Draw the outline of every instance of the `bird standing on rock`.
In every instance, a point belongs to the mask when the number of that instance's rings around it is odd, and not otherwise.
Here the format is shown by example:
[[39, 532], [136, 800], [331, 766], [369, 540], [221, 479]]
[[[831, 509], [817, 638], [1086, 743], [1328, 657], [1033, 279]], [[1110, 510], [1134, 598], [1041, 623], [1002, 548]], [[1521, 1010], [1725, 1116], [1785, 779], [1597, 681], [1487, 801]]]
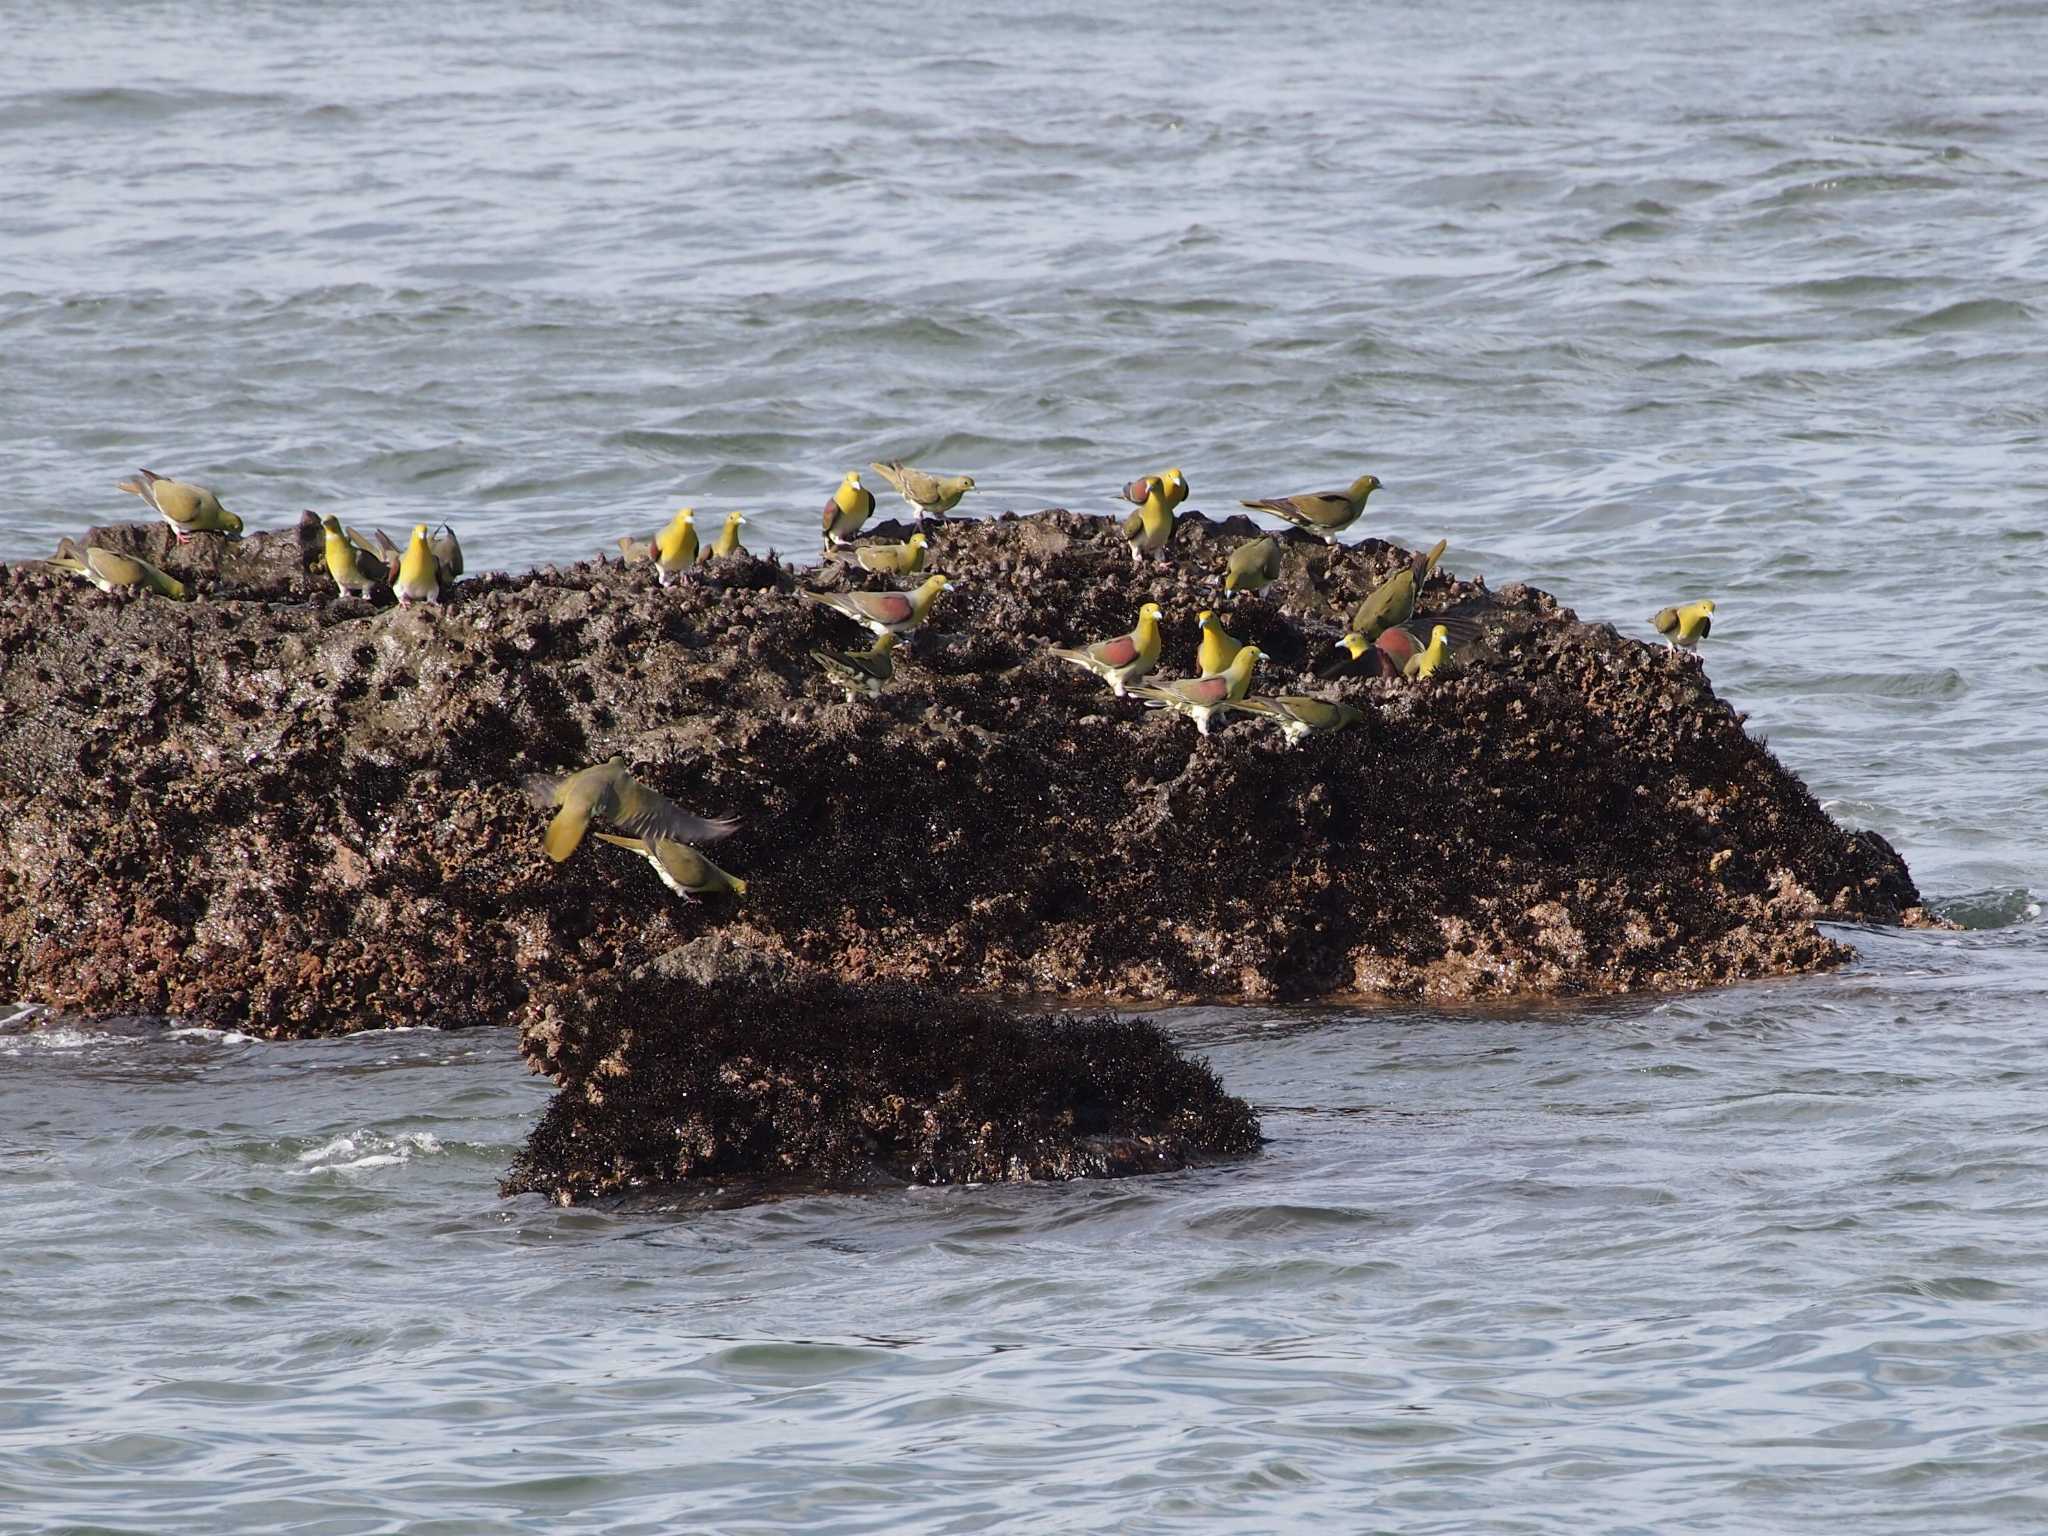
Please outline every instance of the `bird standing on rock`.
[[688, 506], [677, 511], [669, 524], [655, 538], [655, 561], [659, 584], [665, 587], [680, 581], [689, 568], [697, 562], [699, 551], [699, 539], [694, 526], [694, 510]]
[[863, 694], [870, 699], [878, 698], [883, 688], [894, 678], [892, 652], [899, 638], [893, 633], [882, 633], [870, 649], [854, 651], [812, 650], [809, 655], [843, 691], [847, 702], [852, 703]]
[[605, 832], [593, 833], [601, 841], [639, 853], [645, 857], [665, 885], [687, 902], [693, 901], [696, 894], [729, 892], [735, 895], [745, 895], [748, 882], [730, 874], [695, 849], [667, 837], [631, 837]]
[[1333, 544], [1338, 542], [1338, 535], [1357, 521], [1364, 511], [1367, 499], [1373, 491], [1384, 488], [1376, 476], [1369, 474], [1356, 479], [1347, 490], [1306, 493], [1241, 502], [1248, 508], [1273, 514]]
[[1224, 583], [1226, 592], [1248, 591], [1261, 594], [1277, 580], [1281, 569], [1281, 555], [1278, 541], [1269, 535], [1240, 544], [1229, 556]]
[[1224, 672], [1242, 649], [1242, 642], [1229, 635], [1213, 610], [1202, 610], [1198, 616], [1200, 631], [1197, 656], [1198, 673], [1204, 677], [1216, 676]]
[[430, 547], [435, 557], [443, 586], [452, 586], [463, 573], [464, 561], [462, 549], [451, 526], [444, 522], [431, 538]]
[[147, 591], [179, 601], [188, 600], [189, 594], [184, 585], [147, 561], [92, 546], [81, 546], [68, 537], [60, 539], [56, 554], [46, 564], [82, 577], [103, 592]]
[[1332, 680], [1348, 677], [1375, 677], [1391, 674], [1381, 661], [1382, 650], [1375, 645], [1375, 638], [1353, 630], [1342, 636], [1330, 654], [1318, 667], [1316, 675], [1319, 679]]
[[139, 496], [163, 517], [181, 544], [198, 532], [217, 532], [238, 537], [243, 529], [242, 519], [222, 506], [216, 493], [208, 488], [164, 477], [144, 468], [139, 471], [139, 479], [118, 482], [118, 489]]
[[1445, 625], [1439, 623], [1433, 627], [1429, 644], [1425, 649], [1409, 657], [1403, 667], [1403, 678], [1414, 680], [1428, 679], [1448, 667], [1450, 650], [1449, 631]]
[[1177, 680], [1162, 685], [1138, 687], [1130, 691], [1133, 696], [1187, 715], [1195, 721], [1199, 735], [1208, 736], [1211, 718], [1238, 706], [1248, 693], [1252, 671], [1261, 655], [1256, 646], [1246, 645], [1239, 651], [1226, 671], [1218, 675], [1189, 680]]
[[1371, 643], [1387, 628], [1405, 623], [1413, 614], [1420, 592], [1447, 547], [1447, 540], [1440, 540], [1430, 551], [1412, 556], [1411, 560], [1380, 584], [1354, 611], [1350, 625], [1351, 630], [1361, 634]]
[[855, 549], [855, 559], [863, 569], [880, 574], [895, 575], [916, 574], [923, 569], [928, 542], [927, 536], [919, 530], [906, 542], [894, 544], [873, 544], [860, 546]]
[[885, 634], [905, 635], [923, 623], [938, 595], [952, 584], [944, 574], [934, 573], [913, 591], [826, 593], [800, 590], [798, 595], [805, 601], [831, 608], [872, 630], [878, 637]]
[[713, 545], [699, 557], [703, 560], [728, 557], [745, 552], [740, 535], [740, 530], [747, 520], [740, 511], [734, 510], [727, 514], [720, 533]]
[[1352, 705], [1301, 695], [1248, 696], [1238, 706], [1241, 710], [1269, 719], [1281, 729], [1288, 746], [1293, 747], [1310, 734], [1326, 734], [1341, 730], [1363, 718], [1362, 711]]
[[1129, 685], [1149, 674], [1159, 662], [1162, 644], [1159, 622], [1164, 613], [1156, 602], [1146, 602], [1139, 610], [1136, 628], [1127, 634], [1078, 648], [1051, 647], [1050, 654], [1094, 673], [1107, 681], [1116, 697], [1125, 697]]
[[[323, 535], [325, 565], [341, 596], [358, 595], [366, 599], [372, 596], [377, 585], [386, 579], [388, 572], [381, 557], [372, 549], [365, 548], [345, 530], [338, 517], [331, 514], [320, 519]], [[366, 556], [376, 564], [367, 568], [363, 562]]]
[[849, 471], [826, 504], [823, 512], [822, 525], [827, 553], [833, 546], [849, 544], [875, 510], [874, 495], [863, 487], [858, 471]]
[[1665, 637], [1671, 648], [1693, 650], [1711, 631], [1711, 616], [1715, 610], [1715, 602], [1710, 599], [1660, 610], [1652, 619], [1653, 627]]
[[564, 776], [531, 773], [523, 780], [527, 794], [539, 806], [556, 810], [543, 842], [547, 853], [557, 864], [567, 859], [580, 844], [592, 819], [608, 822], [629, 837], [691, 843], [716, 841], [737, 830], [737, 821], [704, 818], [686, 811], [630, 774], [624, 755], [615, 755], [602, 764]]
[[400, 562], [398, 577], [392, 586], [400, 607], [417, 602], [440, 603], [444, 585], [438, 561], [428, 541], [427, 524], [415, 525], [410, 542]]
[[927, 516], [942, 518], [958, 504], [966, 492], [976, 489], [974, 478], [966, 475], [935, 475], [896, 461], [871, 463], [871, 469], [891, 484], [912, 507], [920, 524]]
[[1121, 532], [1131, 551], [1134, 564], [1141, 563], [1147, 554], [1159, 552], [1163, 561], [1163, 552], [1174, 531], [1174, 518], [1165, 483], [1157, 478], [1146, 480], [1148, 489], [1139, 509], [1122, 522]]

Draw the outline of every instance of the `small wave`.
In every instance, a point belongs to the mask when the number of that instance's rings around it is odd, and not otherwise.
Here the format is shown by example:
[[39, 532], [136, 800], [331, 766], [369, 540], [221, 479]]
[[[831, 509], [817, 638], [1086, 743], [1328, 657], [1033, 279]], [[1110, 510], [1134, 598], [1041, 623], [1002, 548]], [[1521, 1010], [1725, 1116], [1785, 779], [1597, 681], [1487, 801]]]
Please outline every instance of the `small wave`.
[[402, 1165], [411, 1161], [415, 1154], [434, 1155], [445, 1151], [443, 1143], [430, 1132], [409, 1132], [393, 1136], [365, 1129], [340, 1136], [298, 1154], [294, 1176], [357, 1171]]
[[1968, 930], [2000, 929], [2036, 920], [2042, 915], [2040, 901], [2025, 887], [2003, 887], [1965, 893], [1929, 903], [1938, 914]]
[[1958, 302], [1902, 322], [1893, 329], [1899, 334], [1922, 334], [2032, 323], [2033, 312], [2017, 301], [1993, 299], [1973, 299]]

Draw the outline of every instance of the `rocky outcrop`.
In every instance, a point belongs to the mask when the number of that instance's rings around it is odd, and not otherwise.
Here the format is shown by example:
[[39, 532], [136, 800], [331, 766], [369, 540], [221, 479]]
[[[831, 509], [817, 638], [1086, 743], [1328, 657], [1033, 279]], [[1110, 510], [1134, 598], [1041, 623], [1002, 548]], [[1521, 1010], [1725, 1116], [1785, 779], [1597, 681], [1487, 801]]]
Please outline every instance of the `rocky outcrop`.
[[1160, 1172], [1258, 1147], [1258, 1120], [1245, 1103], [1226, 1094], [1207, 1065], [1182, 1059], [1153, 1024], [1119, 1017], [1017, 1016], [998, 1005], [893, 982], [864, 985], [749, 977], [714, 986], [644, 973], [596, 987], [550, 987], [535, 997], [524, 1039], [530, 1058], [562, 1084], [505, 1181], [504, 1193], [541, 1192], [562, 1203], [685, 1186], [713, 1189], [721, 1201], [738, 1201], [801, 1186], [1028, 1181]]
[[[1250, 523], [1186, 518], [1169, 566], [1134, 570], [1109, 520], [1054, 512], [946, 524], [933, 534], [935, 565], [958, 579], [879, 703], [849, 705], [813, 671], [808, 650], [858, 638], [847, 622], [795, 599], [795, 586], [848, 579], [745, 556], [709, 563], [679, 589], [608, 561], [466, 580], [449, 606], [399, 610], [336, 597], [297, 532], [173, 548], [163, 528], [102, 530], [98, 541], [144, 552], [197, 589], [196, 603], [109, 596], [32, 562], [0, 571], [0, 993], [92, 1013], [164, 1013], [283, 1036], [388, 1024], [534, 1021], [558, 990], [612, 985], [656, 956], [675, 977], [910, 982], [975, 993], [1155, 1001], [1370, 993], [1438, 997], [1683, 988], [1826, 967], [1847, 953], [1814, 920], [1912, 921], [1920, 901], [1903, 863], [1880, 838], [1841, 830], [1715, 695], [1699, 662], [1577, 620], [1538, 591], [1435, 578], [1422, 604], [1484, 603], [1488, 651], [1450, 680], [1346, 682], [1331, 690], [1365, 709], [1359, 727], [1288, 750], [1269, 726], [1241, 717], [1208, 740], [1045, 656], [1044, 646], [1123, 632], [1148, 596], [1168, 610], [1166, 673], [1189, 671], [1195, 608], [1219, 602], [1213, 580]], [[636, 857], [592, 841], [561, 867], [541, 855], [542, 816], [520, 794], [522, 773], [578, 767], [617, 751], [684, 805], [745, 822], [717, 857], [751, 884], [745, 901], [679, 902]], [[1279, 692], [1326, 648], [1343, 614], [1404, 554], [1376, 540], [1335, 551], [1290, 534], [1280, 584], [1234, 606], [1231, 628], [1269, 652], [1259, 686]]]

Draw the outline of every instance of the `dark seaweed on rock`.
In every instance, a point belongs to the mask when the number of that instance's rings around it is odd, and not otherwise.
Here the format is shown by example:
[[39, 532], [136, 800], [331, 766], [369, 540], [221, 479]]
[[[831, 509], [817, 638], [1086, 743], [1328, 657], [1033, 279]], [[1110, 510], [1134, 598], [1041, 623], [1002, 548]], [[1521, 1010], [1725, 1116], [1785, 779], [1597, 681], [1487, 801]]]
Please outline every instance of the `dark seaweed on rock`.
[[528, 1056], [561, 1084], [504, 1183], [504, 1193], [538, 1192], [564, 1203], [690, 1183], [793, 1176], [830, 1184], [995, 1182], [1120, 1176], [1181, 1168], [1199, 1158], [1250, 1152], [1260, 1143], [1257, 1117], [1246, 1103], [1225, 1093], [1207, 1064], [1182, 1059], [1154, 1024], [1119, 1016], [1020, 1016], [991, 1003], [908, 985], [733, 978], [717, 986], [643, 974], [598, 986], [551, 989], [537, 999], [525, 1040]]
[[[449, 606], [396, 610], [338, 597], [299, 531], [175, 547], [162, 526], [102, 531], [195, 586], [196, 604], [107, 595], [33, 562], [0, 569], [0, 995], [94, 1013], [168, 1013], [278, 1035], [518, 1017], [530, 991], [715, 942], [773, 964], [788, 979], [908, 980], [1016, 995], [1284, 999], [1359, 992], [1444, 997], [1686, 987], [1815, 969], [1848, 955], [1813, 920], [1915, 921], [1919, 899], [1901, 859], [1879, 837], [1841, 830], [1714, 694], [1698, 661], [1578, 621], [1537, 591], [1434, 578], [1419, 611], [1476, 603], [1488, 615], [1484, 657], [1448, 682], [1347, 681], [1330, 691], [1366, 712], [1357, 728], [1286, 751], [1271, 727], [1239, 717], [1209, 740], [1045, 655], [1045, 647], [1125, 632], [1148, 597], [1167, 607], [1165, 676], [1190, 672], [1195, 619], [1250, 520], [1183, 517], [1170, 567], [1134, 570], [1110, 520], [1056, 511], [933, 528], [933, 565], [956, 577], [879, 702], [847, 704], [808, 660], [811, 649], [860, 640], [850, 623], [796, 600], [796, 585], [886, 584], [840, 567], [800, 572], [749, 555], [711, 562], [665, 591], [649, 569], [603, 561], [464, 581]], [[719, 860], [751, 884], [745, 902], [679, 903], [631, 853], [593, 844], [553, 866], [521, 776], [583, 767], [620, 750], [645, 781], [704, 814], [742, 820]], [[1261, 691], [1302, 686], [1357, 602], [1408, 555], [1376, 539], [1336, 550], [1290, 532], [1277, 584], [1229, 609], [1232, 632], [1266, 650]]]

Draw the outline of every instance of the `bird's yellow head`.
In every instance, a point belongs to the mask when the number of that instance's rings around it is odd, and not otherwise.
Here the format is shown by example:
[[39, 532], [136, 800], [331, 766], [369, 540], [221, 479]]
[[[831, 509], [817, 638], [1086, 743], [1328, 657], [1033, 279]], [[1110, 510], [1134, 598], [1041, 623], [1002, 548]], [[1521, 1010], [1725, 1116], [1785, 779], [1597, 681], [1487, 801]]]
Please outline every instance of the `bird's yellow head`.
[[1174, 466], [1166, 471], [1163, 478], [1165, 487], [1170, 493], [1178, 493], [1184, 491], [1186, 484], [1184, 474], [1180, 468]]
[[976, 483], [973, 477], [964, 475], [959, 478], [959, 483], [963, 491], [973, 490], [976, 489]]
[[321, 525], [329, 537], [343, 537], [343, 530], [337, 515], [330, 514], [320, 519]]
[[742, 512], [736, 510], [728, 513], [726, 521], [729, 526], [744, 526], [749, 521]]
[[428, 524], [416, 524], [412, 532], [411, 539], [414, 544], [425, 544], [428, 533]]
[[857, 470], [848, 471], [842, 483], [844, 487], [851, 489], [860, 489], [862, 485], [860, 475]]
[[1139, 613], [1140, 619], [1149, 619], [1156, 622], [1163, 618], [1163, 610], [1158, 603], [1149, 601], [1141, 606]]
[[1362, 633], [1353, 631], [1341, 637], [1339, 644], [1348, 651], [1354, 660], [1361, 657], [1371, 644]]
[[1714, 600], [1708, 599], [1703, 601], [1698, 605], [1705, 613], [1712, 614], [1716, 611]]
[[920, 550], [927, 548], [929, 542], [926, 535], [922, 531], [914, 533], [908, 541], [908, 547]]
[[1217, 622], [1215, 613], [1211, 610], [1203, 610], [1198, 613], [1198, 622], [1205, 628]]
[[691, 507], [683, 507], [676, 510], [675, 517], [676, 522], [687, 524], [693, 522], [695, 510]]
[[1447, 627], [1441, 624], [1433, 626], [1431, 637], [1431, 645], [1437, 645], [1447, 643], [1449, 636]]
[[1373, 492], [1385, 488], [1377, 475], [1367, 474], [1353, 482], [1351, 489], [1351, 497], [1355, 500], [1362, 500]]

